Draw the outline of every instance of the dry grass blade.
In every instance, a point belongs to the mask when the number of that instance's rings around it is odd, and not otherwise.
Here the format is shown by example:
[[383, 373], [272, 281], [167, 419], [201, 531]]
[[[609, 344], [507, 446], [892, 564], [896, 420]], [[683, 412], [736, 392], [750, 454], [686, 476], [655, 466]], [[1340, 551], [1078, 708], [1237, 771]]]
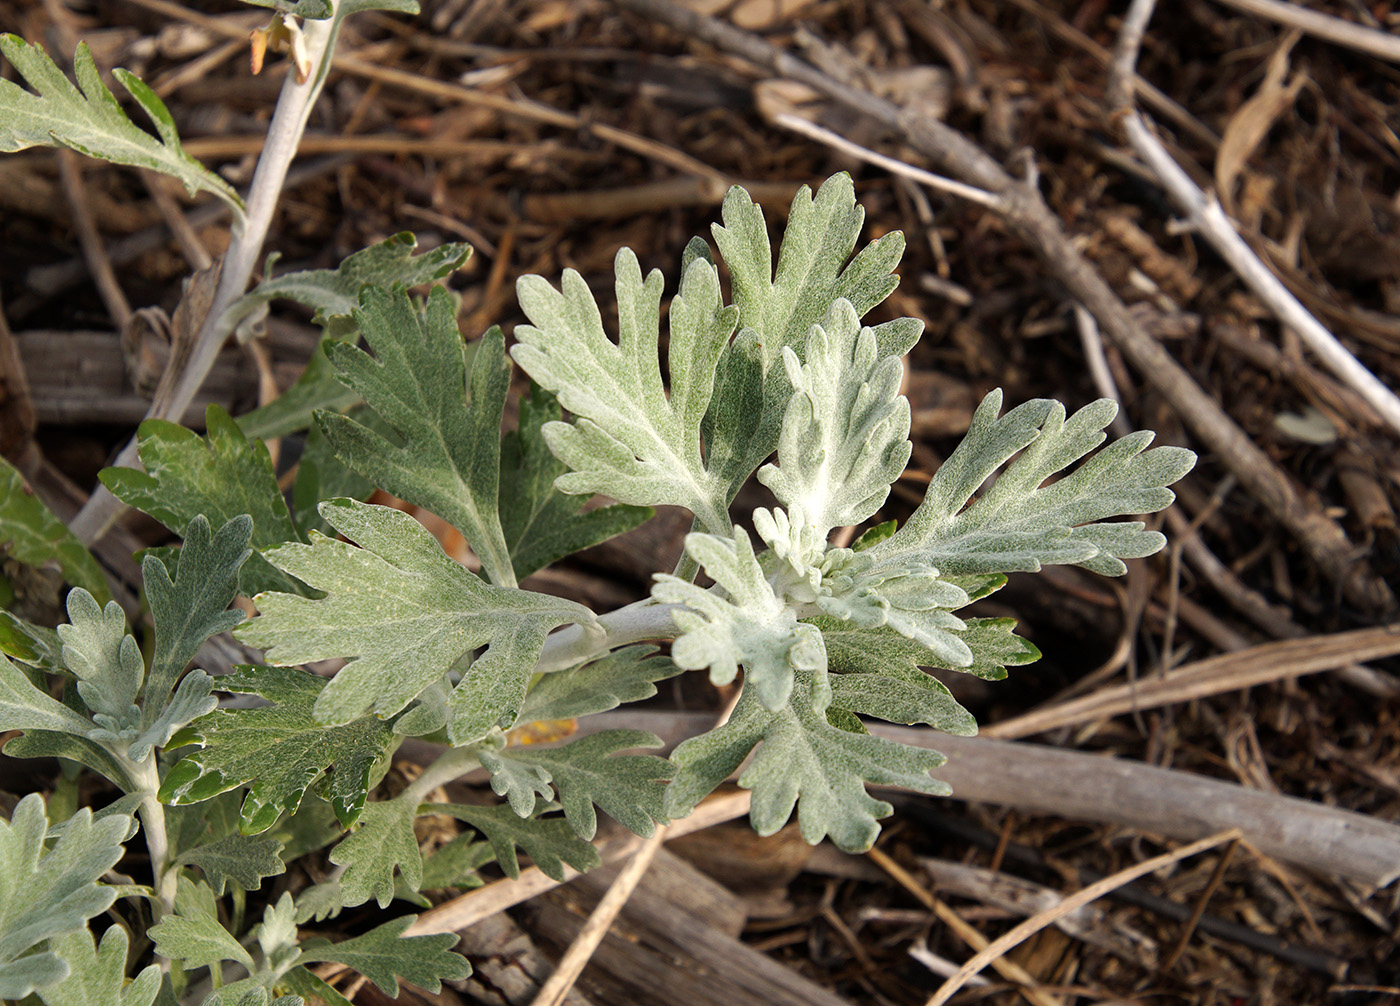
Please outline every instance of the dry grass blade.
[[1222, 844], [1237, 841], [1241, 836], [1237, 829], [1229, 829], [1173, 851], [1150, 859], [1098, 881], [1066, 898], [1056, 906], [1028, 919], [988, 945], [947, 980], [928, 1001], [927, 1006], [941, 1006], [964, 985], [967, 979], [1001, 957], [1009, 950], [1062, 917], [1122, 886], [1157, 870]]
[[1268, 643], [1186, 664], [1158, 678], [1103, 689], [1098, 692], [988, 726], [981, 731], [982, 736], [1006, 739], [1022, 738], [1060, 727], [1080, 724], [1112, 716], [1195, 699], [1400, 654], [1400, 623], [1348, 632]]
[[[865, 855], [932, 912], [961, 939], [975, 950], [983, 953], [989, 945], [985, 937], [941, 900], [937, 898], [881, 849], [873, 848]], [[1017, 984], [1019, 994], [1034, 1006], [1058, 1006], [1059, 1000], [1038, 989], [1036, 979], [1017, 963], [998, 956], [989, 962], [1006, 979]]]

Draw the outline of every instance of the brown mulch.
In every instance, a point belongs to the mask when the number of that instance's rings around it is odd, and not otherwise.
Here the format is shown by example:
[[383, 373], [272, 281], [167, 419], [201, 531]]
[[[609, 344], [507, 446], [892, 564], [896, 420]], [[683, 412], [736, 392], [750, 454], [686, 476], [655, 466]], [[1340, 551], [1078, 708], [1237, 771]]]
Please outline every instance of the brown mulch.
[[[269, 241], [285, 268], [328, 268], [362, 246], [408, 228], [425, 247], [467, 239], [478, 251], [452, 280], [466, 337], [519, 322], [514, 279], [574, 268], [606, 292], [616, 249], [627, 244], [674, 287], [681, 248], [715, 219], [726, 184], [739, 180], [779, 219], [797, 186], [852, 171], [871, 237], [899, 228], [909, 237], [900, 288], [872, 317], [916, 316], [928, 326], [907, 367], [916, 441], [910, 470], [878, 519], [905, 518], [986, 391], [1002, 386], [1009, 402], [1052, 396], [1075, 408], [1101, 396], [1088, 372], [1070, 300], [1033, 251], [995, 214], [917, 187], [770, 124], [758, 102], [766, 74], [601, 0], [426, 0], [419, 18], [364, 13], [349, 21], [340, 45], [357, 63], [331, 76]], [[1174, 208], [1133, 166], [1105, 99], [1106, 69], [1096, 55], [1114, 45], [1121, 5], [1100, 0], [816, 0], [692, 1], [828, 69], [960, 129], [1002, 161], [1033, 150], [1042, 193], [1068, 233], [1148, 329], [1300, 489], [1309, 508], [1339, 522], [1374, 575], [1400, 585], [1400, 459], [1394, 435], [1314, 361], [1201, 240], [1173, 226]], [[1400, 385], [1400, 69], [1204, 0], [1162, 6], [1148, 32], [1138, 70], [1195, 120], [1168, 128], [1168, 146], [1204, 187], [1224, 182], [1227, 207], [1288, 285], [1385, 383]], [[1305, 873], [1236, 848], [1220, 873], [1221, 849], [1135, 883], [1123, 899], [1100, 901], [1081, 935], [1046, 929], [1010, 955], [1061, 1003], [1350, 1004], [1400, 1002], [1400, 895]], [[1147, 677], [1230, 646], [1393, 623], [1397, 612], [1349, 603], [1217, 458], [1205, 453], [1180, 486], [1173, 542], [1192, 523], [1223, 574], [1172, 548], [1112, 582], [1075, 571], [1017, 577], [985, 610], [1014, 616], [1046, 656], [1000, 684], [949, 682], [984, 724], [1030, 711], [1102, 668], [1099, 686]], [[1036, 740], [1131, 758], [1400, 821], [1400, 664], [1391, 659], [1344, 676], [1327, 672], [1054, 732]], [[51, 150], [0, 158], [0, 296], [30, 375], [42, 454], [82, 491], [139, 420], [141, 390], [119, 372], [149, 377], [160, 347], [122, 345], [83, 261]], [[735, 829], [695, 860], [746, 895], [744, 939], [854, 1003], [923, 1004], [941, 980], [910, 949], [959, 964], [974, 952], [884, 871], [807, 857], [756, 882], [743, 866], [768, 853]], [[101, 67], [129, 67], [168, 101], [190, 150], [244, 186], [285, 65], [253, 78], [233, 38], [263, 14], [234, 3], [201, 3], [183, 19], [136, 0], [0, 3], [0, 24], [58, 54], [87, 39]], [[878, 846], [990, 939], [1026, 914], [934, 881], [929, 859], [993, 869], [1063, 894], [1171, 847], [1152, 834], [977, 805], [902, 798]], [[173, 308], [188, 268], [139, 176], [89, 163], [82, 186], [129, 303]], [[644, 594], [647, 574], [672, 562], [684, 524], [672, 521], [661, 534], [583, 555], [547, 585], [611, 607]], [[1109, 344], [1105, 351], [1130, 424], [1200, 451], [1183, 420]], [[1224, 178], [1210, 137], [1237, 135], [1272, 62], [1285, 60], [1290, 96]], [[268, 340], [271, 374], [285, 387], [315, 343], [308, 319], [286, 311]], [[258, 366], [230, 351], [209, 394], [236, 415], [259, 404]], [[82, 397], [66, 373], [73, 333], [95, 333], [91, 358], [105, 360], [103, 395]], [[827, 114], [822, 123], [863, 145], [921, 164], [897, 139], [855, 115]], [[1316, 8], [1394, 31], [1388, 5], [1328, 0]], [[955, 1002], [1013, 1003], [1021, 996], [991, 971]], [[708, 687], [690, 682], [664, 699], [696, 709], [719, 705]], [[225, 223], [186, 206], [211, 253], [226, 241]], [[523, 931], [542, 925], [540, 908], [514, 910]], [[159, 529], [135, 520], [129, 530], [152, 544]], [[1199, 904], [1208, 923], [1187, 924]]]

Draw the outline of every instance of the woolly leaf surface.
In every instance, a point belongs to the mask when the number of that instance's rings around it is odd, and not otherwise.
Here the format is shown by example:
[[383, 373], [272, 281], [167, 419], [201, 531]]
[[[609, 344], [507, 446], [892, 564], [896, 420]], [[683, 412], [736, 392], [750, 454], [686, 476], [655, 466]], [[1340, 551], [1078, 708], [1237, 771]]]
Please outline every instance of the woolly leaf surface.
[[346, 343], [331, 343], [326, 350], [342, 382], [357, 392], [394, 432], [400, 443], [338, 412], [317, 412], [317, 420], [338, 457], [349, 467], [391, 494], [427, 509], [457, 527], [477, 553], [493, 584], [516, 585], [497, 509], [500, 466], [501, 422], [510, 376], [500, 329], [487, 331], [473, 352], [471, 368], [466, 366], [452, 298], [441, 288], [434, 289], [421, 313], [404, 291], [367, 287], [353, 316], [374, 356]]
[[[83, 544], [70, 532], [65, 524], [49, 511], [27, 485], [22, 475], [6, 459], [0, 458], [0, 547], [10, 559], [35, 567], [56, 567], [67, 583], [87, 590], [102, 602], [110, 601], [111, 596], [102, 568]], [[9, 82], [0, 81], [0, 90]]]
[[77, 811], [50, 850], [44, 849], [48, 823], [43, 798], [31, 793], [18, 803], [9, 821], [0, 820], [0, 998], [16, 1000], [66, 979], [74, 969], [55, 946], [42, 947], [45, 942], [85, 929], [87, 920], [107, 910], [116, 898], [116, 890], [99, 882], [123, 855], [122, 844], [131, 827], [131, 817], [118, 814], [96, 821], [88, 808]]
[[[251, 544], [256, 548], [305, 539], [292, 518], [282, 494], [268, 449], [260, 440], [249, 440], [239, 427], [218, 405], [210, 405], [206, 414], [207, 432], [204, 436], [165, 420], [145, 420], [138, 429], [138, 451], [144, 471], [114, 466], [101, 472], [102, 483], [119, 499], [159, 521], [178, 534], [200, 514], [218, 525], [245, 514], [252, 518]], [[241, 569], [238, 590], [247, 597], [266, 590], [306, 593], [306, 587], [276, 570], [256, 552]]]
[[119, 68], [113, 73], [150, 119], [156, 131], [155, 137], [132, 122], [103, 81], [87, 44], [79, 44], [74, 59], [77, 87], [59, 70], [41, 46], [29, 44], [14, 34], [0, 35], [0, 51], [33, 91], [12, 81], [0, 79], [0, 152], [13, 152], [36, 146], [62, 146], [95, 158], [155, 171], [178, 178], [191, 196], [200, 190], [215, 194], [233, 208], [236, 218], [242, 218], [243, 202], [230, 185], [183, 150], [173, 118], [160, 98], [137, 77]]
[[550, 801], [556, 786], [567, 820], [581, 838], [591, 841], [597, 830], [596, 806], [639, 835], [651, 836], [655, 823], [666, 821], [662, 811], [665, 781], [673, 768], [667, 760], [655, 756], [618, 754], [628, 749], [660, 747], [662, 741], [648, 732], [632, 730], [610, 730], [583, 737], [557, 748], [513, 747], [501, 750], [483, 749], [480, 762], [492, 773], [492, 786], [499, 795], [509, 795], [511, 807], [523, 818], [534, 813], [536, 796]]
[[558, 625], [594, 622], [591, 610], [552, 596], [489, 585], [447, 556], [435, 538], [412, 517], [396, 510], [343, 499], [322, 503], [320, 513], [336, 529], [361, 547], [312, 533], [311, 545], [288, 544], [269, 551], [270, 562], [328, 595], [319, 601], [283, 594], [263, 594], [256, 600], [261, 614], [238, 634], [245, 642], [267, 649], [268, 663], [285, 666], [326, 659], [351, 658], [315, 701], [316, 720], [333, 725], [350, 723], [370, 712], [385, 719], [397, 713], [479, 646], [487, 646], [454, 689], [449, 702], [448, 732], [455, 745], [483, 738], [494, 726], [508, 727], [515, 722], [546, 635]]
[[758, 833], [769, 836], [785, 826], [796, 808], [801, 835], [813, 845], [828, 835], [843, 851], [862, 852], [870, 848], [879, 832], [878, 819], [890, 815], [892, 806], [867, 794], [865, 784], [891, 785], [931, 794], [946, 795], [950, 788], [927, 774], [946, 760], [936, 752], [906, 746], [862, 732], [851, 732], [833, 725], [828, 718], [831, 689], [816, 674], [801, 672], [789, 703], [776, 711], [765, 708], [746, 687], [728, 723], [680, 745], [671, 757], [679, 768], [667, 791], [665, 811], [672, 818], [685, 817], [757, 748], [754, 759], [739, 779], [740, 786], [753, 790], [750, 818]]
[[708, 469], [702, 453], [700, 425], [712, 395], [716, 363], [733, 330], [737, 312], [723, 306], [717, 273], [711, 263], [696, 258], [687, 268], [670, 309], [669, 396], [659, 357], [661, 274], [656, 270], [643, 279], [636, 255], [624, 247], [614, 261], [620, 332], [616, 343], [605, 333], [599, 308], [583, 277], [567, 269], [558, 291], [538, 276], [523, 276], [517, 286], [521, 306], [531, 323], [516, 327], [513, 357], [535, 381], [555, 394], [564, 407], [578, 418], [574, 424], [552, 423], [543, 427], [550, 449], [571, 470], [555, 483], [567, 493], [601, 493], [627, 504], [640, 505], [674, 504], [687, 508], [712, 530], [727, 528], [725, 484]]
[[502, 443], [499, 497], [501, 523], [516, 577], [520, 579], [554, 562], [638, 526], [653, 515], [651, 508], [616, 504], [584, 510], [588, 496], [560, 493], [553, 483], [568, 470], [548, 449], [543, 431], [546, 424], [562, 421], [562, 411], [553, 395], [537, 387], [519, 402], [518, 430], [507, 433]]
[[457, 980], [471, 975], [471, 968], [466, 959], [450, 950], [459, 938], [456, 933], [404, 936], [404, 932], [418, 917], [410, 915], [390, 921], [363, 934], [334, 944], [317, 941], [303, 945], [302, 962], [333, 962], [346, 965], [368, 978], [388, 997], [395, 998], [399, 993], [399, 978], [435, 993], [440, 992], [442, 979]]
[[161, 973], [159, 964], [150, 964], [128, 982], [125, 974], [129, 941], [125, 929], [113, 925], [103, 934], [100, 944], [95, 944], [92, 933], [84, 929], [53, 941], [52, 948], [71, 968], [68, 976], [57, 984], [38, 990], [39, 997], [47, 1006], [151, 1006], [161, 988]]
[[433, 804], [424, 806], [424, 813], [445, 813], [470, 825], [482, 834], [491, 845], [497, 862], [505, 873], [512, 878], [519, 877], [519, 864], [516, 847], [526, 852], [541, 871], [553, 879], [563, 882], [565, 863], [581, 873], [601, 863], [597, 850], [590, 844], [580, 839], [568, 823], [558, 817], [521, 819], [509, 806], [472, 806], [457, 804]]
[[344, 828], [353, 825], [365, 805], [373, 768], [397, 746], [391, 725], [370, 715], [341, 726], [328, 727], [316, 721], [313, 708], [327, 681], [298, 669], [266, 666], [246, 666], [216, 681], [220, 691], [261, 696], [273, 705], [214, 712], [195, 721], [176, 738], [176, 746], [199, 745], [199, 750], [187, 755], [167, 772], [159, 791], [162, 802], [180, 804], [196, 803], [238, 786], [250, 787], [240, 814], [240, 831], [254, 835], [271, 827], [281, 815], [295, 813], [308, 789], [329, 773], [325, 793]]
[[[1140, 522], [1098, 523], [1110, 517], [1160, 511], [1175, 499], [1166, 487], [1190, 470], [1196, 460], [1193, 452], [1172, 446], [1146, 449], [1153, 435], [1149, 432], [1134, 433], [1107, 446], [1065, 476], [1047, 484], [1047, 479], [1088, 455], [1106, 439], [1103, 430], [1116, 414], [1116, 404], [1106, 399], [1092, 403], [1066, 419], [1064, 407], [1048, 400], [1032, 400], [1000, 416], [1001, 392], [992, 392], [980, 403], [965, 439], [934, 475], [923, 503], [896, 534], [867, 550], [878, 562], [920, 560], [949, 576], [1039, 570], [1043, 564], [1075, 564], [1105, 574], [1120, 575], [1127, 570], [1121, 560], [1154, 554], [1166, 540]], [[1016, 456], [979, 498], [971, 499], [992, 474]]]

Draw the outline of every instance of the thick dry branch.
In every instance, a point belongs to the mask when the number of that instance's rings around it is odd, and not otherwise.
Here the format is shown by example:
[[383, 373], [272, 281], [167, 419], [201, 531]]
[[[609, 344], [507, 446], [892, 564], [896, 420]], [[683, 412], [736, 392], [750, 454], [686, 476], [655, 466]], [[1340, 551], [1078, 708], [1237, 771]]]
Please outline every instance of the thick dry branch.
[[[1355, 813], [1303, 800], [1250, 789], [1232, 783], [1116, 758], [1020, 742], [958, 737], [923, 728], [910, 728], [868, 722], [870, 733], [906, 744], [936, 749], [949, 758], [936, 774], [952, 786], [954, 798], [1072, 819], [1117, 824], [1187, 842], [1235, 826], [1251, 844], [1268, 856], [1378, 889], [1400, 879], [1400, 826]], [[712, 717], [706, 713], [615, 712], [589, 717], [579, 725], [587, 732], [624, 727], [651, 731], [670, 746], [711, 727]]]
[[1357, 558], [1357, 550], [1336, 521], [1309, 507], [1294, 484], [1164, 348], [1138, 325], [1114, 291], [1074, 245], [1034, 185], [1015, 178], [968, 137], [948, 125], [838, 81], [757, 36], [665, 0], [613, 0], [618, 6], [746, 59], [767, 70], [801, 82], [894, 131], [947, 175], [1002, 197], [1002, 218], [1037, 252], [1052, 275], [1097, 318], [1102, 332], [1115, 343], [1128, 361], [1168, 400], [1187, 426], [1294, 537], [1327, 578], [1341, 586], [1349, 602], [1369, 610], [1390, 608], [1395, 600], [1388, 586]]

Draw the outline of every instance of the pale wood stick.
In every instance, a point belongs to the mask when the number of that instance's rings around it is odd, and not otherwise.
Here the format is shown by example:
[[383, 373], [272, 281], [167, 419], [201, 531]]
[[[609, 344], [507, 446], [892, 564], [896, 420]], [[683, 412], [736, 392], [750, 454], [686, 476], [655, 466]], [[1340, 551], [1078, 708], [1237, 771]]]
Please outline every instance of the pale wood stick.
[[[1177, 770], [1162, 769], [1126, 759], [1035, 744], [941, 734], [931, 729], [869, 722], [870, 733], [903, 743], [938, 750], [949, 759], [935, 774], [953, 788], [953, 799], [987, 803], [1069, 819], [1117, 824], [1187, 842], [1229, 827], [1239, 827], [1252, 845], [1271, 858], [1356, 882], [1369, 888], [1381, 888], [1400, 878], [1400, 826], [1374, 817]], [[711, 714], [620, 711], [589, 717], [580, 723], [581, 732], [623, 728], [648, 730], [671, 745], [711, 728]]]
[[1315, 37], [1389, 61], [1400, 62], [1400, 37], [1388, 33], [1350, 22], [1282, 0], [1216, 0], [1223, 5], [1259, 16], [1300, 30]]
[[542, 987], [533, 1001], [533, 1006], [560, 1006], [647, 870], [666, 838], [666, 826], [658, 825], [655, 832], [630, 859], [595, 908], [559, 963], [558, 967]]
[[1134, 151], [1146, 163], [1196, 231], [1206, 238], [1256, 296], [1274, 313], [1280, 323], [1292, 329], [1339, 379], [1356, 391], [1396, 432], [1400, 432], [1400, 396], [1396, 395], [1335, 338], [1264, 263], [1243, 238], [1213, 195], [1208, 197], [1172, 157], [1132, 104], [1132, 82], [1142, 37], [1157, 0], [1135, 0], [1124, 19], [1110, 79], [1109, 96], [1123, 119], [1123, 127]]
[[1158, 677], [1099, 690], [1091, 694], [991, 725], [981, 730], [983, 736], [1012, 740], [1126, 713], [1172, 704], [1400, 654], [1400, 623], [1373, 628], [1273, 642], [1192, 662]]

